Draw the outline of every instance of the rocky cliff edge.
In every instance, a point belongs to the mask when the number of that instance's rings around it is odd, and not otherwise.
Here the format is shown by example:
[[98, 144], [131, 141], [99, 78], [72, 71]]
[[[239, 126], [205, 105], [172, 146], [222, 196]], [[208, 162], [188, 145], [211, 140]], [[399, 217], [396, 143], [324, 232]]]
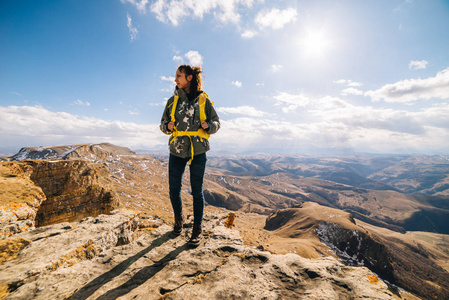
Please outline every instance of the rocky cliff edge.
[[[365, 267], [354, 267], [346, 266], [332, 257], [309, 260], [294, 254], [276, 255], [250, 247], [244, 246], [238, 231], [225, 227], [226, 215], [206, 214], [204, 224], [204, 241], [198, 248], [189, 248], [186, 243], [191, 230], [187, 224], [182, 236], [172, 237], [170, 225], [161, 225], [154, 230], [149, 228], [137, 230], [139, 222], [138, 214], [116, 210], [112, 215], [100, 215], [95, 218], [89, 217], [77, 223], [64, 223], [47, 226], [15, 235], [14, 239], [26, 241], [28, 245], [17, 257], [0, 265], [0, 284], [4, 299], [118, 299], [224, 299], [379, 299], [393, 299], [394, 295], [388, 289], [385, 283]], [[152, 220], [156, 225], [159, 220]]]

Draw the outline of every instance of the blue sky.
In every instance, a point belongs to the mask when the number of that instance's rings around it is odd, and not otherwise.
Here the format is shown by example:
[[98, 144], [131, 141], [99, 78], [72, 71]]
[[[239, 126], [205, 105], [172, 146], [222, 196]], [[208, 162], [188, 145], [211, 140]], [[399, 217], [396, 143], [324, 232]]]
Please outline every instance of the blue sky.
[[204, 88], [214, 102], [222, 123], [220, 131], [210, 139], [214, 153], [266, 152], [271, 153], [339, 153], [343, 152], [449, 154], [449, 1], [425, 0], [305, 1], [211, 0], [186, 1], [166, 0], [109, 0], [19, 1], [1, 0], [0, 9], [0, 152], [14, 152], [25, 146], [44, 146], [96, 142], [109, 142], [135, 149], [166, 150], [168, 138], [159, 131], [159, 122], [166, 100], [172, 95], [174, 74], [180, 63], [200, 64], [204, 70]]

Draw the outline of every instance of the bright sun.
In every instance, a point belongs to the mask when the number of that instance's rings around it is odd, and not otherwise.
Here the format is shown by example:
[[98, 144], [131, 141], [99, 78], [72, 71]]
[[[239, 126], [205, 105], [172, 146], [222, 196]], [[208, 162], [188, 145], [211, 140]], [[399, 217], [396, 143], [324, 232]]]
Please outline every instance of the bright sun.
[[326, 36], [323, 31], [308, 31], [300, 40], [300, 46], [302, 50], [307, 57], [322, 58], [325, 56], [330, 46], [330, 42]]

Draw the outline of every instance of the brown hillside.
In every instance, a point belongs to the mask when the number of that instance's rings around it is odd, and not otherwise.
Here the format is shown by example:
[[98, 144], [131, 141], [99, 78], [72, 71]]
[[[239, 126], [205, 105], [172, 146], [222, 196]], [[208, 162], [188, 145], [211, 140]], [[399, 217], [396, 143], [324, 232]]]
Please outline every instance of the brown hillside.
[[[306, 203], [300, 208], [292, 208], [278, 211], [267, 218], [265, 229], [270, 230], [276, 235], [282, 238], [296, 239], [298, 244], [307, 243], [312, 246], [317, 244], [312, 242], [317, 238], [331, 249], [343, 261], [351, 265], [365, 265], [385, 280], [401, 287], [426, 299], [446, 299], [449, 295], [449, 273], [438, 264], [442, 261], [448, 261], [449, 255], [441, 250], [435, 249], [435, 245], [417, 241], [385, 229], [378, 230], [377, 227], [358, 221], [354, 222], [351, 215], [336, 209], [324, 207], [314, 203]], [[447, 239], [445, 248], [449, 242]], [[322, 250], [316, 248], [317, 252]]]

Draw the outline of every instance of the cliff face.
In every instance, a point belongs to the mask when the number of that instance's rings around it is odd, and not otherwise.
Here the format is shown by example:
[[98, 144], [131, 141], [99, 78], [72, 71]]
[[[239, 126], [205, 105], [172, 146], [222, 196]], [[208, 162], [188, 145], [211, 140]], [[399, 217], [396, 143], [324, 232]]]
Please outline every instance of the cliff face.
[[33, 168], [27, 164], [22, 164], [10, 162], [2, 162], [0, 165], [0, 239], [7, 237], [19, 232], [27, 230], [35, 226], [35, 220], [37, 212], [41, 204], [46, 198], [41, 188], [34, 183], [30, 178]]
[[1, 198], [0, 203], [1, 233], [0, 237], [6, 237], [33, 227], [69, 221], [77, 221], [85, 217], [108, 213], [118, 207], [118, 202], [111, 184], [108, 171], [104, 165], [78, 160], [69, 160], [47, 161], [4, 162], [0, 164], [0, 188]]
[[41, 226], [63, 222], [77, 221], [88, 216], [95, 216], [101, 214], [107, 214], [119, 206], [109, 178], [109, 173], [105, 166], [80, 160], [69, 160], [53, 162], [48, 161], [28, 162], [33, 165], [34, 170], [30, 177], [31, 180], [41, 187], [46, 196], [46, 201], [43, 201], [36, 215], [36, 226]]

